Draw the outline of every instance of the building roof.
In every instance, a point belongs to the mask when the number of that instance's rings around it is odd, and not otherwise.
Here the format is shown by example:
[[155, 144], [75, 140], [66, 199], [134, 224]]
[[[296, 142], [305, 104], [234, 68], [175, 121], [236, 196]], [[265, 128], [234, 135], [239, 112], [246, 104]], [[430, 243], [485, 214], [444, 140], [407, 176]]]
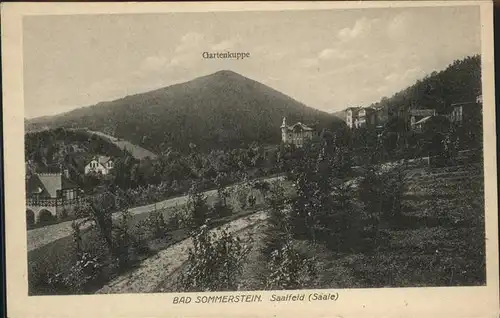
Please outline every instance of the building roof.
[[346, 111], [351, 111], [355, 114], [361, 110], [363, 108], [361, 107], [349, 107], [344, 111], [348, 112]]
[[106, 156], [98, 156], [98, 158], [97, 158], [99, 163], [104, 164], [108, 162], [111, 158]]
[[422, 119], [415, 123], [415, 125], [421, 124], [426, 122], [434, 116], [428, 116], [423, 118]]
[[100, 164], [104, 166], [105, 166], [106, 163], [111, 160], [111, 157], [99, 155], [98, 156], [94, 156], [86, 163], [88, 164], [92, 161], [94, 160], [98, 162]]
[[30, 176], [26, 181], [26, 193], [28, 196], [32, 195], [37, 194], [42, 197], [49, 197], [53, 198], [57, 196], [57, 191], [65, 189], [73, 189], [78, 187], [75, 183], [60, 173], [37, 173]]
[[314, 129], [301, 123], [302, 122], [297, 122], [297, 123], [291, 126], [288, 126], [288, 129], [294, 131], [313, 131]]

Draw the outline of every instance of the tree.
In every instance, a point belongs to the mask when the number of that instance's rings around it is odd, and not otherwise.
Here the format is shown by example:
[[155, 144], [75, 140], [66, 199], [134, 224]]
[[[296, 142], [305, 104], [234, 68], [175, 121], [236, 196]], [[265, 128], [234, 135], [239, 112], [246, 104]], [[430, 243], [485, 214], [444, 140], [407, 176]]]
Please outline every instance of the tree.
[[[291, 207], [285, 196], [282, 184], [278, 183], [274, 183], [269, 187], [268, 194], [265, 199], [267, 204], [269, 207], [267, 225], [264, 234], [264, 245], [262, 251], [265, 256], [269, 258], [272, 252], [282, 247], [285, 242], [286, 237], [290, 236], [292, 231], [291, 214]], [[264, 186], [259, 184], [259, 188]]]
[[128, 206], [128, 202], [121, 192], [113, 193], [108, 191], [101, 195], [88, 198], [83, 206], [77, 212], [77, 216], [82, 217], [83, 219], [83, 224], [89, 222], [96, 226], [102, 238], [106, 244], [110, 252], [116, 257], [118, 257], [121, 251], [117, 249], [114, 243], [113, 232], [114, 226], [112, 217], [114, 212], [123, 211], [123, 213], [127, 213]]
[[217, 193], [219, 201], [222, 205], [222, 206], [226, 207], [227, 205], [227, 198], [229, 194], [227, 188], [229, 184], [227, 176], [227, 174], [223, 172], [218, 172], [214, 182], [217, 188]]
[[132, 241], [132, 236], [129, 230], [129, 225], [131, 217], [130, 212], [126, 209], [121, 211], [118, 226], [114, 227], [113, 238], [113, 247], [114, 255], [117, 259], [119, 268], [125, 268], [129, 264], [130, 260], [129, 249], [131, 245]]
[[189, 250], [187, 268], [181, 275], [178, 282], [181, 288], [185, 291], [222, 291], [237, 290], [237, 280], [241, 272], [244, 260], [250, 249], [250, 244], [244, 245], [239, 238], [232, 236], [225, 228], [218, 233], [214, 232], [210, 233], [207, 226], [203, 226], [198, 229], [193, 237], [193, 248]]
[[280, 248], [273, 251], [271, 255], [271, 259], [268, 263], [268, 269], [269, 273], [266, 277], [265, 286], [266, 289], [275, 290], [280, 290], [301, 289], [306, 288], [308, 283], [316, 276], [313, 259], [308, 259], [296, 251], [291, 244], [291, 240], [289, 237]]
[[405, 188], [404, 175], [404, 166], [399, 165], [386, 171], [382, 170], [378, 170], [373, 167], [366, 172], [360, 183], [358, 188], [360, 200], [364, 203], [366, 212], [373, 228], [378, 235], [382, 223], [390, 224], [398, 222], [402, 216], [402, 201]]
[[197, 227], [204, 225], [207, 219], [209, 212], [209, 208], [207, 204], [207, 197], [200, 191], [197, 183], [193, 182], [191, 187], [188, 193], [188, 200], [186, 206], [189, 216], [191, 214], [192, 226]]

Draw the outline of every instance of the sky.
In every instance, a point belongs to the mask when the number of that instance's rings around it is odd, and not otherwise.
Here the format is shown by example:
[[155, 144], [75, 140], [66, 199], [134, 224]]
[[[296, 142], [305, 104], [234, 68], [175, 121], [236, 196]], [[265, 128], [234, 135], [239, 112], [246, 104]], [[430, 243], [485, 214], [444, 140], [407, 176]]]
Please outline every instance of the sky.
[[[109, 15], [35, 16], [23, 18], [23, 27], [25, 117], [30, 118], [61, 113], [74, 109], [186, 81], [221, 70], [231, 70], [274, 88], [311, 107], [330, 112], [338, 111], [350, 106], [366, 106], [385, 97], [389, 97], [432, 72], [444, 69], [455, 60], [480, 53], [480, 17], [478, 7], [446, 7], [304, 11], [188, 13]], [[251, 57], [243, 60], [203, 59], [202, 52], [249, 52]]]

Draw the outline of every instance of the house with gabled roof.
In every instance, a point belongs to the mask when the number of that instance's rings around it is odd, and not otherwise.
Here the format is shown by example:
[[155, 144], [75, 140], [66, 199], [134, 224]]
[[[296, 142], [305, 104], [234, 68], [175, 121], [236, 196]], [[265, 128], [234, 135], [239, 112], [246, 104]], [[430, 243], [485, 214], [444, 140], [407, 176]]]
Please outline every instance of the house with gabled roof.
[[371, 106], [367, 107], [348, 107], [345, 111], [345, 121], [348, 127], [352, 129], [363, 128], [375, 128], [381, 126], [387, 122], [388, 118], [387, 109], [383, 107], [376, 107]]
[[288, 144], [293, 144], [297, 147], [302, 147], [305, 141], [311, 139], [317, 135], [316, 129], [312, 127], [306, 125], [300, 122], [298, 122], [290, 126], [286, 125], [286, 118], [283, 118], [283, 122], [281, 126], [282, 136], [282, 142]]
[[92, 158], [87, 164], [85, 167], [85, 174], [87, 175], [89, 174], [108, 175], [110, 172], [114, 167], [114, 161], [110, 157], [98, 155], [93, 157]]
[[25, 184], [26, 196], [26, 209], [28, 226], [36, 223], [49, 221], [55, 219], [62, 219], [68, 216], [73, 212], [75, 207], [80, 203], [81, 195], [81, 191], [77, 184], [71, 180], [68, 171], [69, 170], [47, 169], [47, 171], [32, 173], [26, 176]]

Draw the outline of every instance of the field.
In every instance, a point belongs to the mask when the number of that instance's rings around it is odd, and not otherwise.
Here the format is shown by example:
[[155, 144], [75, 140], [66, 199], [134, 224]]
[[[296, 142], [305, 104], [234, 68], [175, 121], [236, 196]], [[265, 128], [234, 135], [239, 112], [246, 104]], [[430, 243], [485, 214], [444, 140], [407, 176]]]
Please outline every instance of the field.
[[150, 151], [137, 145], [125, 140], [119, 139], [104, 133], [103, 132], [77, 129], [78, 131], [82, 131], [87, 133], [90, 135], [96, 135], [112, 143], [122, 150], [129, 152], [131, 156], [139, 160], [144, 159], [148, 157], [151, 159], [156, 159], [157, 155]]

